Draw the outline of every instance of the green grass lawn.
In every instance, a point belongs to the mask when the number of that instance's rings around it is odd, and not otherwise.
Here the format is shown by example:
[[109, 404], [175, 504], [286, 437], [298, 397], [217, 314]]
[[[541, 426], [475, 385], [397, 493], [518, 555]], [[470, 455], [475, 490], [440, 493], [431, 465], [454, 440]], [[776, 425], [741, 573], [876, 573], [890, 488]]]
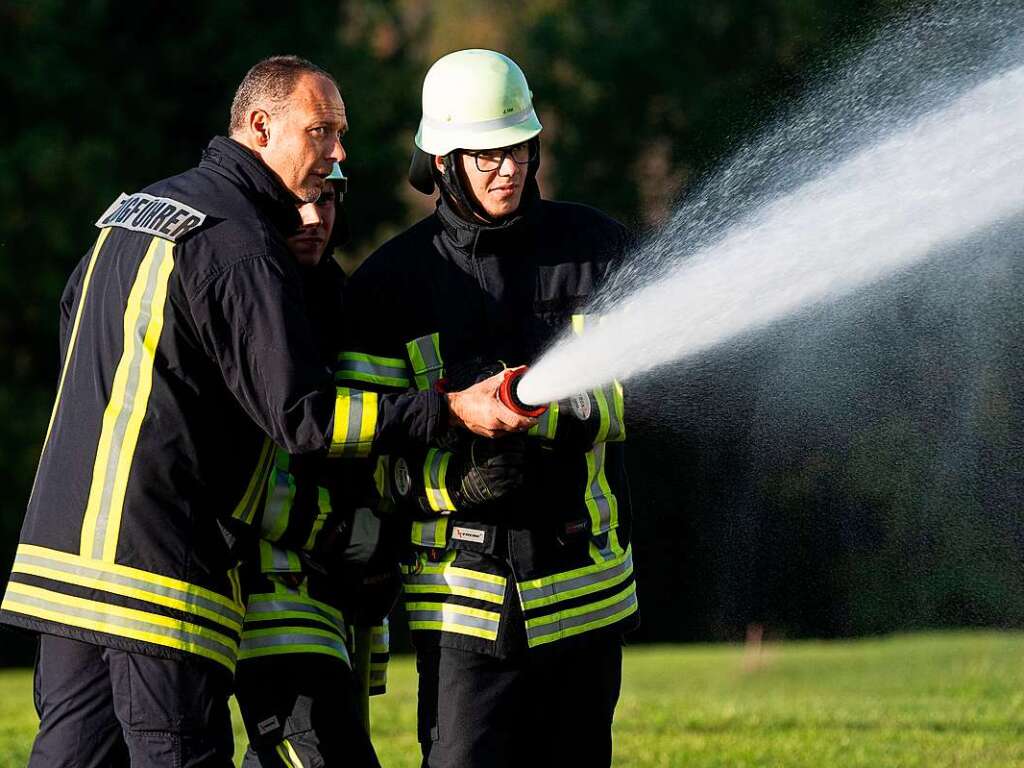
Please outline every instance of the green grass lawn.
[[[651, 646], [626, 648], [623, 691], [615, 724], [616, 766], [686, 766], [690, 768], [761, 766], [800, 766], [805, 768], [915, 766], [938, 768], [942, 766], [1024, 766], [1024, 633], [951, 632], [846, 642], [808, 642], [768, 645], [757, 658], [734, 646]], [[392, 662], [388, 695], [373, 700], [374, 737], [384, 766], [418, 766], [418, 750], [415, 740], [415, 675], [411, 658], [401, 657]], [[36, 723], [31, 701], [31, 673], [25, 670], [0, 671], [0, 766], [24, 766]]]

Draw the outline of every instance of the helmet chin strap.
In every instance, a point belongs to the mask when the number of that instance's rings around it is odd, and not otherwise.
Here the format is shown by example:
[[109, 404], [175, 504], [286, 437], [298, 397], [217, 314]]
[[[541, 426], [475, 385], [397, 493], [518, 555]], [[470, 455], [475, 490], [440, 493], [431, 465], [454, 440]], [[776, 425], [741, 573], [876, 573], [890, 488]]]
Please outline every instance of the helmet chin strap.
[[[443, 157], [444, 172], [433, 166], [433, 177], [447, 203], [458, 216], [468, 223], [494, 225], [499, 224], [510, 216], [496, 218], [489, 214], [470, 191], [464, 177], [464, 172], [461, 167], [462, 150], [456, 149]], [[534, 146], [534, 160], [528, 164], [524, 190], [530, 186], [530, 181], [535, 178], [540, 162], [539, 138], [529, 140]], [[512, 215], [518, 213], [518, 209]]]

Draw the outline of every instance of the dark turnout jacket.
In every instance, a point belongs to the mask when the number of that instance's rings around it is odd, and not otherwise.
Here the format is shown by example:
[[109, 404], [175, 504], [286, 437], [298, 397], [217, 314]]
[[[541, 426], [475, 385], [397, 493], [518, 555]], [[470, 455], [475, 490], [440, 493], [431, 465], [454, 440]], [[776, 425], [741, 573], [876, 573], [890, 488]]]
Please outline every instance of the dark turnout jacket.
[[294, 198], [253, 153], [228, 138], [214, 138], [198, 167], [119, 199], [98, 219], [99, 237], [73, 273], [62, 300], [61, 367], [56, 399], [0, 617], [5, 623], [109, 646], [159, 655], [195, 654], [234, 668], [243, 613], [232, 539], [258, 527], [276, 444], [292, 453], [321, 452], [334, 456], [360, 456], [395, 439], [429, 442], [447, 417], [439, 394], [384, 396], [336, 386], [309, 333], [300, 271], [287, 251], [285, 238], [298, 224]]
[[[447, 435], [427, 450], [383, 457], [377, 469], [382, 491], [414, 518], [403, 576], [405, 606], [417, 647], [436, 644], [502, 656], [524, 646], [535, 647], [608, 628], [623, 631], [636, 623], [637, 609], [630, 542], [631, 512], [623, 459], [624, 427], [621, 388], [615, 383], [565, 402], [554, 403], [529, 436], [525, 487], [505, 497], [472, 509], [458, 509], [451, 499], [448, 471], [467, 450], [467, 435]], [[500, 225], [471, 224], [454, 213], [442, 197], [435, 213], [385, 244], [353, 275], [347, 295], [347, 335], [350, 354], [382, 375], [377, 384], [398, 386], [461, 388], [479, 376], [510, 365], [532, 364], [555, 338], [571, 327], [582, 333], [596, 318], [584, 316], [584, 309], [628, 247], [626, 229], [606, 215], [583, 205], [541, 200], [532, 186], [518, 216]]]

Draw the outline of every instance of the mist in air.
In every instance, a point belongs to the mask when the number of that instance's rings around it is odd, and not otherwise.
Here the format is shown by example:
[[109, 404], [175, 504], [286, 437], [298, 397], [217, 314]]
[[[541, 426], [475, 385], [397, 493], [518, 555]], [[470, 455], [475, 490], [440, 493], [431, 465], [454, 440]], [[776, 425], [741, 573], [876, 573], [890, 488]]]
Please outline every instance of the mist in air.
[[805, 96], [687, 196], [663, 230], [631, 255], [616, 278], [587, 310], [602, 317], [601, 324], [581, 338], [567, 334], [536, 362], [518, 388], [520, 399], [531, 404], [557, 400], [616, 379], [626, 380], [672, 361], [685, 361], [820, 304], [843, 297], [910, 268], [956, 244], [997, 229], [1024, 209], [1024, 11], [1007, 2], [939, 2], [929, 12], [901, 19], [882, 30], [871, 44], [819, 78]]

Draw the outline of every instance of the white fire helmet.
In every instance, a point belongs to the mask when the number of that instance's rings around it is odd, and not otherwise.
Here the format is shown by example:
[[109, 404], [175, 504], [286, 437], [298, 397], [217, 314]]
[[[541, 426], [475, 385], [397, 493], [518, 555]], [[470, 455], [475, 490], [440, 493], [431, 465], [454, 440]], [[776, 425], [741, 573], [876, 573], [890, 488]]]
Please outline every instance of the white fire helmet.
[[543, 130], [533, 107], [531, 94], [524, 74], [517, 64], [508, 57], [494, 51], [479, 49], [452, 52], [435, 62], [425, 76], [422, 93], [422, 117], [415, 139], [416, 146], [430, 155], [446, 155], [456, 149], [492, 149], [522, 143], [537, 136]]

